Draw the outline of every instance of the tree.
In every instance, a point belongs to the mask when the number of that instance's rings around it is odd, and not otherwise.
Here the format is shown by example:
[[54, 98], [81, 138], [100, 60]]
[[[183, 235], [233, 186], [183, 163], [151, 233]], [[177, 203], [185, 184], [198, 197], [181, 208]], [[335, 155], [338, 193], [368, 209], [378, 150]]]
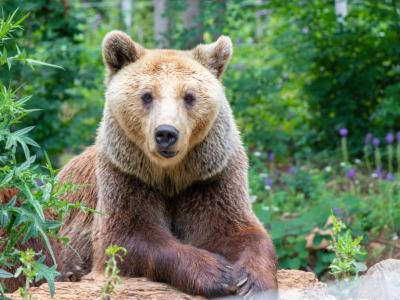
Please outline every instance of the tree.
[[184, 29], [187, 31], [192, 31], [194, 34], [191, 35], [187, 43], [187, 48], [191, 48], [198, 44], [202, 42], [203, 38], [202, 37], [202, 24], [200, 18], [200, 6], [201, 0], [187, 0], [187, 6], [184, 15]]
[[161, 48], [166, 48], [170, 46], [169, 39], [169, 34], [170, 24], [169, 19], [167, 15], [168, 0], [154, 0], [154, 29], [156, 45]]

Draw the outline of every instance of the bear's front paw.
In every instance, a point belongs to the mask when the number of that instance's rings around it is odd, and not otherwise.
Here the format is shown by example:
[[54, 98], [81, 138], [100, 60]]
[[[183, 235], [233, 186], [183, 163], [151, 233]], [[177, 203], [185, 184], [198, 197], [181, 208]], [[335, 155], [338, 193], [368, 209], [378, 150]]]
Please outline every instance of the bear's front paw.
[[234, 286], [232, 287], [235, 289], [237, 294], [245, 299], [277, 299], [277, 281], [274, 273], [272, 272], [265, 273], [262, 269], [258, 270], [252, 270], [243, 266], [235, 266], [232, 274]]
[[217, 255], [210, 255], [202, 261], [202, 270], [197, 270], [197, 274], [196, 283], [197, 287], [195, 289], [203, 296], [209, 298], [226, 296], [234, 294], [235, 290], [232, 287], [232, 278], [231, 274], [233, 269], [227, 260], [221, 256]]
[[58, 281], [65, 282], [75, 282], [80, 281], [83, 276], [87, 273], [81, 266], [77, 265], [69, 265], [61, 272], [61, 276], [58, 279]]

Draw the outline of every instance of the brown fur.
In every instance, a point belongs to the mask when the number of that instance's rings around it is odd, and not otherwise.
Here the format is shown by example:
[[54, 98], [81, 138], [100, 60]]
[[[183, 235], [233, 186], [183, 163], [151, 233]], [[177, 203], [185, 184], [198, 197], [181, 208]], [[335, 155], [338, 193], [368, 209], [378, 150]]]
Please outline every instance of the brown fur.
[[[79, 253], [80, 258], [72, 251], [67, 249], [60, 252], [60, 266], [64, 274], [75, 272], [78, 265], [85, 272], [103, 273], [106, 248], [111, 244], [123, 245], [129, 253], [119, 265], [123, 276], [145, 276], [153, 280], [166, 282], [188, 293], [212, 297], [235, 293], [246, 294], [276, 289], [277, 262], [271, 240], [251, 210], [247, 182], [247, 159], [224, 90], [218, 79], [224, 71], [231, 56], [231, 41], [224, 36], [211, 45], [201, 45], [190, 51], [144, 49], [120, 31], [107, 34], [103, 44], [104, 58], [108, 72], [105, 110], [95, 146], [91, 147], [64, 167], [59, 176], [60, 180], [73, 182], [84, 187], [68, 197], [72, 202], [78, 200], [102, 213], [86, 215], [78, 211], [71, 213], [60, 233], [70, 238], [72, 247]], [[161, 120], [178, 128], [181, 134], [175, 149], [180, 153], [176, 158], [162, 159], [153, 149], [154, 128], [160, 124]], [[143, 106], [139, 96], [150, 90], [155, 97], [151, 109]], [[194, 107], [186, 107], [180, 99], [188, 91], [197, 95]]]

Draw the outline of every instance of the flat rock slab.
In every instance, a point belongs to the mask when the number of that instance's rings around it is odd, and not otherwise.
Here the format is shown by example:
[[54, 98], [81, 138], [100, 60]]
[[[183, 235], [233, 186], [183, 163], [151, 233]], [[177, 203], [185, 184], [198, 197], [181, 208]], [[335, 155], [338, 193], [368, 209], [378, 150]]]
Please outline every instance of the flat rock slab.
[[[125, 278], [123, 283], [117, 287], [117, 292], [113, 299], [130, 300], [128, 299], [143, 300], [162, 299], [164, 300], [203, 299], [205, 298], [191, 296], [177, 290], [166, 284], [153, 282], [143, 278]], [[304, 299], [309, 292], [317, 290], [321, 293], [324, 293], [325, 285], [319, 282], [313, 273], [295, 270], [280, 270], [278, 274], [279, 288], [281, 299], [293, 299], [293, 296], [298, 296]], [[94, 279], [89, 275], [79, 282], [56, 282], [56, 293], [53, 299], [58, 300], [72, 300], [99, 299], [103, 281]], [[47, 283], [39, 287], [34, 287], [30, 289], [34, 299], [45, 300], [51, 300]], [[21, 299], [17, 292], [7, 296], [13, 299]]]

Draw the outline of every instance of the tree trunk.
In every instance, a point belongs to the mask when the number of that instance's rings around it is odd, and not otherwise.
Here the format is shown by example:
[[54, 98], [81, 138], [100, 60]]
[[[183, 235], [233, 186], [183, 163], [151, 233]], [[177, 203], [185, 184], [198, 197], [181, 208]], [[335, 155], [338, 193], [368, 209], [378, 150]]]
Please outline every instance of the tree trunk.
[[157, 47], [164, 48], [169, 47], [169, 21], [168, 16], [166, 16], [167, 9], [168, 5], [168, 0], [154, 0], [154, 25], [155, 39]]
[[132, 24], [132, 4], [133, 0], [121, 0], [120, 4], [121, 10], [121, 14], [125, 29], [126, 32], [129, 32], [131, 28]]
[[200, 4], [201, 0], [187, 0], [187, 6], [184, 15], [184, 27], [187, 32], [193, 33], [190, 38], [187, 44], [187, 48], [192, 48], [203, 41], [202, 34], [202, 25], [199, 18], [200, 14]]

